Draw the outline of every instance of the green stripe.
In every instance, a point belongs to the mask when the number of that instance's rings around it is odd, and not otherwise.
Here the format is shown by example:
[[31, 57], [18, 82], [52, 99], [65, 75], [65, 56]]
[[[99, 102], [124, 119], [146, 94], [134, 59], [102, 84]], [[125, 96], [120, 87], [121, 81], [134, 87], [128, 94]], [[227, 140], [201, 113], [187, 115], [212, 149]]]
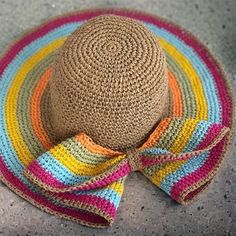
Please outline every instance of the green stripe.
[[176, 119], [172, 121], [171, 122], [167, 128], [164, 132], [161, 137], [155, 145], [157, 147], [163, 149], [169, 150], [172, 145], [178, 136], [180, 131], [184, 124], [184, 121], [180, 119]]
[[70, 138], [72, 139], [68, 139], [64, 142], [62, 142], [63, 146], [74, 156], [80, 161], [89, 164], [91, 164], [95, 165], [106, 161], [110, 159], [100, 154], [92, 153], [87, 149], [80, 143], [74, 138]]
[[167, 63], [171, 70], [174, 74], [178, 82], [179, 87], [180, 87], [183, 105], [183, 117], [194, 118], [196, 117], [196, 102], [195, 97], [193, 93], [193, 89], [189, 80], [189, 79], [185, 73], [181, 68], [178, 62], [175, 61], [172, 57], [172, 56], [167, 53], [166, 54]]
[[20, 90], [18, 98], [17, 111], [17, 116], [19, 125], [24, 141], [32, 154], [35, 158], [41, 154], [45, 151], [38, 139], [33, 131], [33, 128], [31, 123], [30, 114], [30, 100], [32, 96], [32, 93], [39, 79], [52, 62], [54, 57], [52, 53], [43, 59], [43, 60], [36, 64], [34, 68], [29, 72], [25, 78]]
[[165, 164], [157, 164], [149, 167], [142, 170], [142, 172], [147, 178], [151, 179], [152, 175], [157, 172], [165, 166], [167, 164], [163, 163]]
[[49, 86], [47, 85], [41, 99], [40, 108], [42, 112], [41, 114], [41, 118], [44, 130], [46, 131], [49, 138], [51, 142], [55, 145], [59, 142], [58, 141], [54, 132], [53, 128], [51, 124], [50, 117], [50, 99]]

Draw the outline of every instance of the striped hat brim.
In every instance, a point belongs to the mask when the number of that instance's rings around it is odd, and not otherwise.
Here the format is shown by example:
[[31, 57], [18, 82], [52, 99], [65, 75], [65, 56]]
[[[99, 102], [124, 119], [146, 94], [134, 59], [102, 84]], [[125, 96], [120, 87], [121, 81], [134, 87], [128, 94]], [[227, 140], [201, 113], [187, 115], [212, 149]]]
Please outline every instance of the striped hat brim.
[[[105, 187], [95, 190], [85, 190], [71, 194], [64, 195], [59, 193], [56, 199], [36, 185], [25, 176], [25, 169], [40, 156], [52, 148], [55, 144], [55, 139], [50, 125], [47, 86], [52, 74], [51, 67], [58, 49], [62, 46], [67, 36], [89, 19], [96, 16], [109, 13], [132, 18], [142, 22], [145, 26], [157, 36], [167, 58], [170, 99], [169, 117], [178, 118], [202, 120], [232, 129], [233, 125], [233, 101], [226, 77], [218, 63], [203, 44], [187, 31], [164, 19], [141, 12], [122, 10], [108, 9], [104, 10], [91, 10], [80, 12], [76, 12], [53, 19], [25, 34], [18, 40], [12, 44], [2, 56], [0, 62], [0, 179], [12, 190], [36, 206], [50, 213], [91, 226], [102, 227], [110, 225], [113, 221], [123, 192], [125, 178], [121, 178]], [[230, 135], [217, 145], [213, 152], [209, 152], [193, 163], [186, 161], [175, 164], [171, 163], [158, 168], [154, 168], [144, 173], [149, 179], [179, 202], [189, 199], [205, 188], [209, 181], [196, 177], [196, 173], [204, 170], [208, 178], [214, 175], [222, 160], [229, 143]], [[115, 155], [112, 150], [104, 149], [97, 151], [97, 146], [90, 145], [86, 154], [90, 158], [85, 166], [93, 165], [93, 149], [96, 154], [96, 160], [104, 161], [103, 155]], [[63, 178], [62, 176], [72, 176], [73, 167], [63, 168], [63, 160], [57, 160], [61, 168], [50, 170], [49, 166], [54, 164], [49, 162], [45, 175], [51, 171], [53, 178]], [[190, 121], [182, 124], [181, 129], [184, 135], [184, 141], [182, 149], [191, 142], [191, 136], [198, 124]], [[183, 142], [183, 139], [176, 141], [174, 135], [168, 144], [171, 151], [176, 142]], [[86, 140], [82, 139], [78, 143], [83, 147], [88, 147]], [[199, 126], [209, 128], [203, 121]], [[183, 185], [183, 180], [188, 178], [188, 182]], [[39, 164], [46, 165], [42, 160]], [[184, 127], [189, 130], [185, 132]], [[193, 182], [189, 181], [192, 177]]]

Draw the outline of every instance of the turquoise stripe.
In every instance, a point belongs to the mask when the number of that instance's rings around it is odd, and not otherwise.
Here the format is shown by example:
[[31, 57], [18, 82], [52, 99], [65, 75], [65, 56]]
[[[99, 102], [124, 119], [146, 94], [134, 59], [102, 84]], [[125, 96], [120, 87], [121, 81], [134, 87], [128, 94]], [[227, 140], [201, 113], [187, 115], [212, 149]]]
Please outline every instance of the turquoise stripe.
[[[161, 188], [169, 194], [173, 185], [186, 175], [192, 173], [203, 165], [205, 161], [208, 156], [209, 152], [205, 153], [197, 156], [196, 157], [189, 160], [182, 165], [177, 170], [170, 174], [165, 177], [162, 181], [160, 187]], [[188, 142], [184, 150], [184, 152], [188, 151], [192, 151], [196, 149], [197, 147], [202, 141], [206, 134], [208, 129], [211, 125], [211, 123], [206, 121], [200, 121], [197, 125], [197, 126], [191, 137]]]
[[121, 198], [121, 197], [116, 191], [109, 189], [102, 189], [104, 190], [100, 190], [93, 193], [91, 194], [98, 196], [102, 198], [104, 198], [109, 201], [113, 203], [116, 209], [117, 208], [118, 208]]
[[75, 184], [83, 182], [91, 178], [90, 176], [81, 176], [73, 174], [73, 173], [64, 166], [49, 153], [47, 152], [43, 154], [37, 159], [37, 161], [42, 167], [46, 172], [48, 172], [55, 178], [66, 185], [75, 185]]
[[217, 97], [217, 90], [213, 78], [211, 74], [208, 70], [206, 66], [193, 49], [187, 45], [181, 40], [174, 35], [170, 33], [164, 29], [158, 28], [154, 25], [149, 23], [144, 23], [153, 33], [162, 38], [163, 38], [171, 44], [176, 48], [186, 57], [187, 57], [192, 64], [193, 68], [194, 68], [201, 79], [205, 95], [206, 100], [208, 105], [208, 120], [214, 122], [220, 122], [222, 121], [221, 114], [221, 108], [220, 103]]

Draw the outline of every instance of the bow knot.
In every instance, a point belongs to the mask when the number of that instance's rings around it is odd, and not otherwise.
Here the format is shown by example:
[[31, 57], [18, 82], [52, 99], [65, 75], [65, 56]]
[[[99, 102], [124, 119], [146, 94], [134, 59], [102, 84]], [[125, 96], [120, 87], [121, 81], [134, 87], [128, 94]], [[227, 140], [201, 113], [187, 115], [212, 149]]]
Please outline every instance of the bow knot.
[[141, 159], [140, 152], [136, 150], [131, 150], [127, 152], [126, 155], [127, 158], [131, 167], [131, 171], [139, 171], [143, 169], [143, 167]]

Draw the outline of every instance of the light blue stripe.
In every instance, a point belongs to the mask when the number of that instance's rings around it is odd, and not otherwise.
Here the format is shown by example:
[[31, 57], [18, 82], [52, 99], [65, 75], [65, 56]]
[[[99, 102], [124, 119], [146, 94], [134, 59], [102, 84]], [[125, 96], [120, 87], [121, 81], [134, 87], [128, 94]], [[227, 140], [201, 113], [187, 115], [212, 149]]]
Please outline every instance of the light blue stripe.
[[196, 128], [190, 138], [186, 146], [183, 151], [183, 152], [187, 152], [195, 150], [199, 144], [200, 144], [206, 133], [208, 129], [212, 124], [211, 122], [203, 121], [199, 121], [196, 127]]
[[204, 91], [208, 106], [208, 120], [214, 122], [220, 122], [222, 121], [221, 114], [221, 110], [220, 103], [218, 100], [216, 87], [212, 76], [203, 62], [194, 51], [194, 49], [193, 49], [187, 45], [182, 41], [175, 36], [164, 29], [158, 28], [154, 25], [149, 23], [145, 23], [145, 24], [153, 33], [162, 38], [163, 38], [171, 44], [181, 52], [184, 56], [188, 58], [194, 68], [201, 79], [203, 86]]
[[74, 192], [76, 195], [81, 195], [85, 194], [94, 195], [99, 197], [104, 198], [109, 201], [113, 203], [116, 209], [117, 208], [118, 208], [121, 198], [121, 196], [115, 191], [111, 189], [99, 189], [97, 190], [82, 191], [78, 191]]
[[56, 179], [63, 183], [67, 185], [75, 185], [75, 184], [83, 182], [91, 178], [90, 176], [81, 176], [73, 174], [71, 171], [66, 168], [57, 160], [53, 157], [50, 153], [46, 152], [37, 159], [38, 163], [48, 172], [52, 174]]
[[164, 149], [153, 147], [154, 148], [149, 148], [141, 152], [143, 154], [145, 154], [158, 155], [171, 153], [165, 149]]
[[[206, 152], [206, 153], [199, 155], [194, 158], [191, 159], [182, 165], [177, 170], [170, 174], [165, 177], [161, 183], [160, 188], [161, 188], [169, 194], [170, 194], [171, 189], [175, 183], [179, 181], [180, 179], [186, 175], [191, 173], [198, 169], [204, 162], [209, 153], [210, 152]], [[197, 126], [183, 152], [195, 150], [197, 147], [201, 142], [206, 134], [207, 131], [211, 124], [210, 122], [204, 121], [200, 121], [197, 125]]]
[[161, 182], [160, 188], [164, 190], [166, 193], [170, 194], [170, 192], [172, 188], [172, 186], [182, 178], [191, 173], [192, 173], [202, 166], [206, 159], [207, 159], [209, 152], [206, 152], [191, 159], [184, 164], [175, 172], [165, 177], [164, 181]]
[[105, 190], [100, 190], [93, 193], [91, 194], [98, 196], [102, 198], [104, 198], [109, 201], [113, 203], [116, 209], [117, 208], [118, 208], [121, 198], [121, 197], [116, 191], [109, 189], [103, 189]]
[[[5, 101], [9, 87], [17, 72], [20, 66], [21, 66], [40, 49], [54, 40], [68, 35], [76, 29], [80, 24], [76, 23], [72, 24], [65, 25], [57, 29], [50, 32], [45, 36], [34, 41], [23, 49], [8, 66], [0, 78], [0, 89], [1, 87], [0, 96], [0, 128], [1, 132], [0, 139], [0, 150], [3, 155], [5, 164], [9, 167], [9, 169], [19, 177], [25, 184], [29, 185], [28, 181], [23, 175], [22, 171], [23, 167], [16, 154], [6, 131], [5, 119], [4, 108]], [[8, 146], [8, 151], [7, 149]]]

